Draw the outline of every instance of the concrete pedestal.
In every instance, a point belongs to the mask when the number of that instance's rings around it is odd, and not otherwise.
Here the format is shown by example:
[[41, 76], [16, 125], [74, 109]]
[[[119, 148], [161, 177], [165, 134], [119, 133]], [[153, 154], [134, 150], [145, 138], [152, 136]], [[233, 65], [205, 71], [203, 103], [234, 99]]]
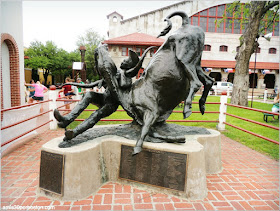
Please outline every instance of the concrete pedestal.
[[144, 142], [143, 148], [147, 149], [184, 154], [188, 155], [186, 171], [186, 179], [184, 191], [179, 191], [160, 187], [156, 187], [146, 184], [128, 181], [119, 178], [119, 174], [121, 154], [121, 145], [134, 146], [136, 141], [116, 136], [105, 136], [91, 140], [69, 148], [59, 148], [58, 144], [62, 141], [62, 137], [56, 138], [43, 145], [41, 150], [47, 152], [64, 155], [64, 176], [61, 195], [56, 194], [40, 188], [38, 188], [38, 194], [61, 200], [77, 200], [85, 198], [94, 193], [101, 187], [104, 182], [111, 181], [117, 181], [123, 183], [129, 183], [147, 189], [152, 189], [169, 194], [185, 197], [189, 199], [202, 199], [207, 196], [206, 173], [218, 173], [222, 171], [220, 133], [214, 130], [209, 130], [210, 135], [194, 135], [186, 136], [186, 143], [181, 144], [169, 143], [154, 143]]

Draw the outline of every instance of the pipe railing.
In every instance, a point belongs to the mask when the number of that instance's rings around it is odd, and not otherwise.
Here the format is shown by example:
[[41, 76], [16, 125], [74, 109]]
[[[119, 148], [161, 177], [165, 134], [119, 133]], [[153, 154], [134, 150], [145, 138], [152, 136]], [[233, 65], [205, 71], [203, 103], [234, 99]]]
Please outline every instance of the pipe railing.
[[46, 103], [52, 101], [50, 100], [44, 100], [46, 101], [37, 102], [29, 104], [24, 105], [16, 106], [9, 108], [5, 109], [1, 109], [1, 113], [4, 112], [8, 111], [22, 108], [27, 107], [29, 107], [35, 105]]
[[28, 131], [10, 140], [5, 142], [6, 143], [1, 144], [1, 148], [2, 147], [10, 143], [23, 136], [41, 127], [53, 121], [54, 120], [50, 120], [46, 122]]
[[224, 104], [232, 107], [235, 107], [248, 110], [259, 112], [271, 114], [278, 116], [279, 116], [279, 113], [277, 113], [269, 111], [258, 109], [248, 107], [237, 105], [226, 103]]
[[[6, 126], [1, 127], [1, 130], [3, 130], [14, 127], [15, 126], [23, 123], [36, 118], [40, 116], [44, 115], [53, 111], [52, 109], [49, 110], [36, 115], [30, 117], [25, 119], [11, 124]], [[33, 106], [42, 104], [50, 102], [52, 100], [44, 100], [44, 101], [27, 104], [18, 106], [10, 107], [12, 108], [2, 109], [1, 111], [2, 115], [3, 113], [8, 111], [17, 110], [23, 108], [31, 107]], [[1, 142], [1, 146], [4, 146], [16, 140], [41, 127], [48, 124], [49, 123], [53, 121], [54, 120], [50, 120], [34, 128], [19, 135], [18, 136], [11, 139], [2, 144]]]
[[[65, 106], [79, 101], [81, 100], [69, 99], [65, 99], [65, 97], [54, 98], [54, 96], [58, 96], [54, 93], [56, 92], [49, 92], [53, 95], [50, 100], [19, 106], [1, 110], [1, 112], [9, 111], [14, 109], [18, 109], [26, 107], [40, 104], [44, 103], [51, 102], [55, 104], [55, 108], [61, 111], [71, 111], [71, 109], [61, 109]], [[278, 127], [273, 126], [259, 122], [234, 115], [221, 110], [221, 106], [219, 111], [205, 111], [205, 113], [214, 114], [220, 114], [229, 116], [255, 124], [256, 124], [272, 129], [280, 131]], [[231, 124], [225, 121], [222, 121], [223, 124], [233, 127], [242, 131], [263, 139], [271, 142], [279, 145], [279, 142], [247, 130]], [[228, 103], [225, 101], [224, 105], [238, 108], [243, 109], [259, 112], [271, 114], [279, 116], [279, 113], [272, 112], [264, 110], [235, 105]], [[57, 124], [55, 120], [50, 117], [50, 120], [29, 131], [25, 132], [25, 133], [8, 141], [0, 145], [2, 146], [6, 145], [19, 138], [45, 125], [51, 122], [51, 124]], [[53, 108], [45, 112], [15, 123], [1, 128], [1, 130], [7, 129], [22, 123], [38, 117], [51, 112], [55, 109]], [[215, 123], [221, 123], [221, 121], [215, 120], [167, 120], [167, 122], [179, 122], [183, 123], [192, 122]], [[110, 122], [131, 122], [133, 119], [102, 119], [99, 121]], [[222, 106], [220, 102], [206, 102], [205, 104], [219, 105]], [[70, 102], [70, 103], [59, 106], [56, 105], [56, 102]], [[88, 111], [93, 112], [97, 109], [86, 109], [83, 111]], [[123, 112], [126, 110], [121, 109], [117, 109], [118, 112]], [[183, 111], [173, 111], [173, 113], [183, 113]], [[84, 121], [84, 119], [77, 119], [74, 121]], [[200, 113], [200, 111], [194, 111], [191, 113]], [[199, 104], [199, 102], [193, 102], [193, 104]], [[221, 100], [224, 96], [221, 96]], [[54, 116], [51, 113], [50, 116]]]
[[23, 120], [12, 124], [7, 126], [2, 127], [1, 130], [3, 130], [17, 125], [25, 122], [35, 118], [41, 116], [50, 112], [54, 110], [49, 110], [45, 112], [39, 114]]
[[[260, 122], [252, 120], [246, 118], [231, 114], [227, 112], [227, 106], [233, 107], [241, 109], [244, 109], [257, 112], [272, 114], [278, 116], [279, 116], [279, 113], [277, 113], [260, 109], [246, 107], [244, 106], [234, 105], [229, 103], [225, 103], [227, 102], [227, 98], [226, 96], [222, 96], [221, 99], [221, 101], [225, 102], [221, 104], [220, 111], [221, 112], [219, 118], [219, 126], [224, 129], [224, 126], [222, 125], [227, 125], [234, 128], [257, 137], [268, 141], [279, 145], [279, 141], [272, 140], [272, 139], [253, 132], [242, 128], [235, 125], [231, 124], [227, 122], [225, 116], [229, 116], [245, 121], [255, 124], [263, 126], [267, 128], [273, 129], [279, 131], [279, 127], [277, 127]], [[225, 99], [222, 100], [222, 97], [223, 98]]]

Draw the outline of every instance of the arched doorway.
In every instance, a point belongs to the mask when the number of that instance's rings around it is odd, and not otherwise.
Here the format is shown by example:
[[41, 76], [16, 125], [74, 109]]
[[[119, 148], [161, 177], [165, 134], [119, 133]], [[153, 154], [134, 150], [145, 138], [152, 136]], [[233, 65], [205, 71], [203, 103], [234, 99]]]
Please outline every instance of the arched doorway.
[[18, 47], [14, 39], [10, 34], [4, 33], [2, 34], [1, 35], [1, 53], [2, 61], [1, 65], [2, 69], [1, 74], [1, 89], [1, 108], [4, 108], [16, 106], [20, 105], [20, 79], [19, 58], [19, 54]]
[[273, 74], [266, 74], [264, 78], [264, 82], [266, 86], [266, 88], [274, 88], [275, 82], [275, 75]]
[[212, 72], [208, 75], [211, 77], [216, 81], [221, 81], [222, 76], [220, 72]]

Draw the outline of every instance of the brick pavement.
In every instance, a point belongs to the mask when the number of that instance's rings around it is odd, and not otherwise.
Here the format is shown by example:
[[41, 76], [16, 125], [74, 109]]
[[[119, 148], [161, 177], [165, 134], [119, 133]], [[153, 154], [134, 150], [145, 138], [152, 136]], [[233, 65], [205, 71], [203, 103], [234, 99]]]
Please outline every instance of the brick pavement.
[[148, 192], [129, 185], [125, 185], [115, 182], [109, 182], [104, 184], [95, 195], [92, 195], [85, 199], [78, 201], [54, 201], [45, 197], [36, 196], [36, 189], [38, 185], [38, 179], [40, 160], [40, 147], [45, 143], [55, 137], [62, 136], [64, 131], [62, 130], [50, 131], [48, 130], [35, 137], [32, 141], [6, 156], [1, 159], [2, 168], [1, 183], [1, 207], [10, 205], [31, 206], [54, 206], [55, 210], [279, 210], [279, 169], [278, 162], [271, 159], [236, 142], [222, 135], [222, 153], [223, 171], [219, 174], [207, 175], [208, 198], [201, 200], [187, 200], [170, 195], [166, 195], [158, 192]]

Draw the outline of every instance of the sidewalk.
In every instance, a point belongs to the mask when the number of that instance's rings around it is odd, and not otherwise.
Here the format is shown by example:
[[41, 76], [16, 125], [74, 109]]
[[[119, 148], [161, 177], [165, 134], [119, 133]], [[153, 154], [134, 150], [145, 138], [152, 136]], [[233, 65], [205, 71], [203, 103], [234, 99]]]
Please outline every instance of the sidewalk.
[[201, 200], [191, 201], [172, 196], [154, 192], [148, 192], [129, 185], [124, 185], [114, 182], [105, 183], [96, 194], [79, 201], [53, 201], [49, 198], [36, 196], [36, 190], [38, 186], [40, 158], [40, 149], [43, 144], [56, 137], [63, 136], [64, 130], [60, 129], [53, 131], [46, 131], [36, 136], [32, 141], [6, 156], [1, 159], [1, 163], [2, 167], [1, 172], [1, 207], [10, 205], [31, 206], [54, 206], [55, 210], [279, 210], [279, 167], [278, 162], [273, 160], [234, 141], [222, 135], [222, 151], [223, 171], [219, 174], [207, 175], [208, 198]]

